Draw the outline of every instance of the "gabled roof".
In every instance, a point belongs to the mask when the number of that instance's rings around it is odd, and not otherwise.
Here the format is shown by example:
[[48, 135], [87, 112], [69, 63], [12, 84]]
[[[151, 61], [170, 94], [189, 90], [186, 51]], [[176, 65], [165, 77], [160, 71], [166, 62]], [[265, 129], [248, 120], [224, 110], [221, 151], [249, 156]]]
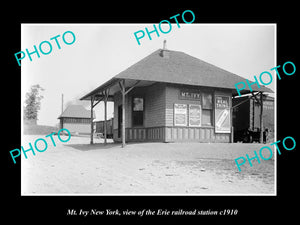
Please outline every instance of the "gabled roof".
[[[244, 78], [213, 65], [204, 61], [179, 51], [164, 50], [170, 55], [167, 57], [162, 57], [162, 49], [159, 49], [143, 59], [122, 72], [115, 76], [114, 78], [143, 80], [159, 82], [163, 82], [183, 84], [225, 88], [234, 89], [237, 82], [246, 81]], [[251, 89], [255, 89], [255, 85], [253, 85]], [[255, 91], [263, 91], [261, 88]]]
[[[159, 82], [181, 84], [199, 86], [213, 87], [231, 89], [236, 94], [236, 89], [235, 84], [242, 81], [246, 83], [246, 79], [233, 73], [227, 71], [204, 61], [179, 51], [175, 51], [158, 49], [152, 53], [115, 76], [111, 79], [88, 94], [82, 97], [81, 100], [88, 99], [89, 96], [102, 91], [109, 86], [111, 86], [122, 79], [129, 80], [137, 80], [151, 82]], [[252, 85], [252, 91], [273, 92], [271, 89], [261, 85], [259, 89], [256, 85]], [[245, 93], [250, 91], [248, 85], [246, 87], [241, 93]], [[163, 56], [165, 52], [166, 56]]]
[[81, 105], [69, 105], [64, 111], [58, 118], [59, 119], [63, 117], [74, 118], [91, 118], [91, 111], [86, 109]]

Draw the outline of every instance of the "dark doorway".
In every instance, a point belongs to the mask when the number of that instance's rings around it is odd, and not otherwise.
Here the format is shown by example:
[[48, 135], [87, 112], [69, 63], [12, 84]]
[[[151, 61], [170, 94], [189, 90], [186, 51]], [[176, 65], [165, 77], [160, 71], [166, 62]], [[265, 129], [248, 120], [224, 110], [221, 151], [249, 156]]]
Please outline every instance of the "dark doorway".
[[140, 97], [135, 97], [133, 98], [132, 107], [132, 125], [135, 126], [143, 126], [144, 124], [144, 98]]
[[118, 108], [118, 138], [121, 138], [122, 134], [121, 136], [122, 124], [122, 105], [119, 105]]

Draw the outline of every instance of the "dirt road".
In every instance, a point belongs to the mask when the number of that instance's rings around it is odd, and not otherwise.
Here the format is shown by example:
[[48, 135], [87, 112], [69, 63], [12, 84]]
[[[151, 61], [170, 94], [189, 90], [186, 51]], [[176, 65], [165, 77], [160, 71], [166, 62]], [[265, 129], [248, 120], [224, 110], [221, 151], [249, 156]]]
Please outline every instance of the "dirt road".
[[[133, 195], [137, 194], [142, 195], [146, 194], [163, 195], [176, 194], [181, 195], [192, 194], [214, 195], [241, 194], [245, 195], [252, 194], [274, 194], [274, 160], [263, 161], [259, 164], [253, 159], [253, 168], [247, 163], [241, 167], [243, 171], [239, 172], [233, 159], [244, 155], [254, 156], [253, 151], [257, 151], [264, 145], [256, 144], [180, 143], [143, 143], [129, 144], [123, 149], [117, 144], [110, 143], [104, 146], [98, 138], [95, 145], [89, 145], [89, 137], [72, 137], [68, 143], [57, 142], [56, 148], [50, 145], [45, 152], [36, 152], [35, 157], [28, 152], [28, 159], [22, 158], [21, 175], [22, 195], [47, 194], [64, 194], [74, 195], [78, 194], [105, 195]], [[28, 142], [34, 143], [34, 139], [45, 136], [27, 135], [21, 140], [24, 147], [28, 146]]]

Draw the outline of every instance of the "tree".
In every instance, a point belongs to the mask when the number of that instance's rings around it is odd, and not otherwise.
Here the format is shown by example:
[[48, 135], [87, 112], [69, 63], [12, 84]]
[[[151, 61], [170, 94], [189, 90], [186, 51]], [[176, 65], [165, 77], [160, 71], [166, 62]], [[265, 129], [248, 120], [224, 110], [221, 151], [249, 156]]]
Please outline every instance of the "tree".
[[30, 92], [26, 93], [26, 98], [24, 108], [24, 119], [29, 120], [37, 120], [38, 112], [38, 110], [40, 110], [41, 101], [43, 98], [43, 97], [40, 92], [45, 90], [38, 84], [34, 85], [32, 85], [31, 88]]

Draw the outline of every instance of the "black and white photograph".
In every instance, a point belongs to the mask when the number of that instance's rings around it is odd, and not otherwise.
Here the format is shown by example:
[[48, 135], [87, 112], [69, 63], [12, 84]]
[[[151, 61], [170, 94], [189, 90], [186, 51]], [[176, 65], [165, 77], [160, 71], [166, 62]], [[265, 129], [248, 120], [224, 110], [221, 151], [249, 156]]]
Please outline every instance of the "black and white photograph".
[[242, 4], [200, 2], [192, 8], [174, 2], [165, 5], [152, 2], [138, 2], [134, 4], [114, 2], [112, 7], [101, 2], [67, 2], [57, 3], [37, 4], [26, 2], [26, 7], [14, 3], [3, 16], [2, 87], [3, 148], [2, 155], [5, 177], [1, 182], [4, 189], [4, 219], [13, 223], [20, 217], [23, 223], [39, 224], [44, 222], [58, 224], [239, 224], [251, 221], [261, 224], [267, 224], [284, 219], [293, 220], [297, 218], [297, 207], [291, 204], [297, 195], [298, 152], [296, 143], [298, 130], [297, 41], [296, 7], [291, 3], [258, 4], [253, 2]]
[[[165, 23], [159, 25], [147, 24], [21, 24], [21, 52], [16, 57], [16, 66], [21, 63], [21, 145], [21, 195], [38, 195], [149, 196], [153, 195], [166, 196], [249, 196], [253, 195], [275, 196], [277, 192], [276, 149], [269, 144], [276, 142], [276, 71], [271, 69], [277, 66], [276, 53], [276, 23], [253, 24], [233, 23], [224, 24], [174, 23]], [[286, 65], [286, 71], [291, 72], [292, 65]], [[13, 152], [11, 156], [17, 158], [17, 152]]]

